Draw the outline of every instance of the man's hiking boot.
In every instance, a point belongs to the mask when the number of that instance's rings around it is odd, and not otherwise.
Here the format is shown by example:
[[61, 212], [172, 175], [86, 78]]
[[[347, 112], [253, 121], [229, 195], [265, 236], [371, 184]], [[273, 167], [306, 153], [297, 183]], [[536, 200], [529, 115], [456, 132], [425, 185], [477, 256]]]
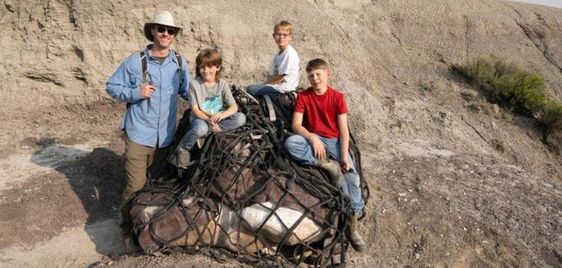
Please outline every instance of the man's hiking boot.
[[186, 168], [194, 162], [192, 161], [191, 160], [191, 156], [189, 150], [182, 148], [184, 147], [178, 146], [175, 152], [169, 155], [168, 161], [174, 165], [175, 166], [179, 168], [185, 169]]
[[316, 166], [326, 171], [331, 180], [332, 185], [333, 185], [339, 188], [340, 187], [344, 184], [345, 180], [345, 178], [341, 170], [341, 166], [340, 165], [337, 161], [326, 158], [322, 159], [320, 159], [316, 161]]
[[352, 214], [349, 218], [348, 225], [346, 231], [346, 235], [350, 241], [351, 245], [354, 249], [355, 250], [359, 252], [364, 252], [366, 248], [366, 245], [358, 231], [358, 219], [360, 215], [361, 214]]

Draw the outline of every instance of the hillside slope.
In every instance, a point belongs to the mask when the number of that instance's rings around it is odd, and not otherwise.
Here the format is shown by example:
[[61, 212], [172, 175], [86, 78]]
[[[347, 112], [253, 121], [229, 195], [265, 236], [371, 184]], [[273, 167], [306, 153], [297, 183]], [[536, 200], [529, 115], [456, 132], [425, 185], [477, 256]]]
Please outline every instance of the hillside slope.
[[[41, 264], [40, 254], [32, 250], [73, 228], [83, 229], [89, 236], [97, 254], [84, 254], [92, 258], [68, 256], [58, 264], [93, 262], [100, 255], [119, 254], [118, 237], [108, 243], [104, 230], [91, 227], [116, 221], [118, 198], [123, 172], [119, 162], [123, 147], [115, 131], [125, 106], [113, 102], [105, 92], [105, 82], [122, 60], [146, 45], [141, 28], [157, 8], [171, 10], [184, 29], [175, 46], [192, 64], [199, 49], [217, 45], [224, 55], [224, 75], [232, 84], [243, 85], [262, 80], [275, 48], [271, 35], [273, 23], [288, 18], [296, 27], [294, 43], [304, 65], [312, 58], [321, 57], [329, 61], [333, 68], [332, 84], [346, 93], [350, 108], [351, 127], [363, 150], [363, 164], [372, 195], [367, 219], [360, 224], [370, 246], [368, 254], [351, 253], [353, 264], [362, 267], [404, 266], [562, 266], [562, 162], [559, 152], [549, 150], [541, 141], [542, 135], [531, 119], [514, 115], [483, 100], [476, 90], [450, 72], [450, 66], [486, 53], [515, 62], [546, 77], [553, 99], [562, 100], [562, 9], [491, 0], [469, 1], [442, 0], [428, 1], [387, 0], [227, 1], [136, 1], [34, 0], [26, 1], [4, 0], [0, 12], [0, 76], [3, 80], [0, 86], [0, 129], [1, 195], [0, 264], [16, 264], [27, 258], [31, 266]], [[121, 258], [116, 265], [216, 264], [210, 259], [175, 256], [169, 259], [139, 258]], [[20, 249], [37, 255], [12, 254]], [[301, 86], [308, 84], [303, 76]]]

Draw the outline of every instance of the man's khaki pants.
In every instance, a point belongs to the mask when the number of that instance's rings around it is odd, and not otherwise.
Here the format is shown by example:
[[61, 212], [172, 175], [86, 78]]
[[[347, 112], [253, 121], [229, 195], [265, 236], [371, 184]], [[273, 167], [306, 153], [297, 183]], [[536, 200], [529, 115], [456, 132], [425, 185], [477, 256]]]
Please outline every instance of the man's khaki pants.
[[147, 179], [147, 170], [151, 165], [160, 163], [166, 159], [169, 150], [169, 146], [164, 148], [157, 148], [141, 145], [134, 142], [125, 136], [125, 146], [124, 163], [126, 174], [126, 185], [121, 197], [121, 215], [123, 234], [128, 235], [132, 233], [132, 226], [131, 222], [132, 218], [130, 212], [132, 205], [132, 198], [135, 192], [136, 192], [143, 188]]

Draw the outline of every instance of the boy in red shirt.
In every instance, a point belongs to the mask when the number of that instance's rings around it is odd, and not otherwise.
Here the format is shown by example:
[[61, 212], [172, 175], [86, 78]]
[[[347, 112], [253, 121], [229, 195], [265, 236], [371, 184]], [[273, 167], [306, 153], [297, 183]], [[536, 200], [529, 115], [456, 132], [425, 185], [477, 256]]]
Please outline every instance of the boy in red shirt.
[[[349, 153], [349, 142], [350, 138], [347, 120], [348, 108], [343, 93], [328, 85], [330, 74], [329, 64], [321, 59], [314, 59], [308, 63], [306, 70], [311, 87], [299, 93], [295, 105], [292, 122], [292, 129], [297, 135], [290, 136], [285, 142], [285, 147], [293, 159], [302, 164], [316, 166], [327, 171], [332, 180], [332, 183], [341, 188], [351, 199], [351, 214], [349, 228], [347, 234], [354, 249], [363, 252], [366, 246], [357, 230], [357, 220], [364, 206], [360, 186], [360, 179]], [[337, 161], [329, 159], [331, 157]]]

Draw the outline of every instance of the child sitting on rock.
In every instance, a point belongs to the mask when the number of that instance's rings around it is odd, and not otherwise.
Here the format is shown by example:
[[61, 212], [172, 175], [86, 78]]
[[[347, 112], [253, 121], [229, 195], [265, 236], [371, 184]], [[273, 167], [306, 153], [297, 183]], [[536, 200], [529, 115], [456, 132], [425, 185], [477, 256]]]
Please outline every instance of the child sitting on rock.
[[313, 59], [308, 64], [306, 68], [309, 82], [311, 86], [298, 94], [293, 113], [292, 128], [296, 134], [287, 138], [284, 145], [292, 158], [301, 164], [315, 166], [327, 171], [334, 185], [341, 187], [344, 193], [350, 197], [351, 203], [351, 208], [348, 227], [346, 233], [354, 249], [361, 252], [365, 250], [366, 245], [358, 231], [358, 220], [364, 206], [360, 185], [360, 179], [349, 151], [350, 136], [348, 126], [348, 107], [343, 93], [329, 85], [330, 69], [328, 63], [321, 59]]
[[299, 68], [300, 59], [297, 52], [290, 44], [293, 38], [293, 25], [289, 22], [284, 20], [274, 25], [274, 31], [272, 35], [274, 40], [277, 45], [279, 50], [274, 56], [269, 71], [268, 78], [263, 84], [254, 84], [247, 87], [247, 92], [254, 96], [259, 96], [269, 94], [280, 94], [294, 91], [298, 88], [300, 66]]
[[216, 49], [205, 49], [199, 53], [196, 59], [196, 78], [190, 82], [188, 103], [191, 109], [190, 128], [180, 142], [175, 152], [171, 157], [171, 162], [179, 168], [184, 168], [193, 163], [191, 158], [190, 151], [198, 139], [204, 136], [210, 131], [225, 131], [237, 128], [245, 124], [246, 118], [243, 113], [238, 112], [238, 107], [233, 96], [228, 83], [224, 80], [219, 78], [222, 66], [222, 58], [220, 52]]

